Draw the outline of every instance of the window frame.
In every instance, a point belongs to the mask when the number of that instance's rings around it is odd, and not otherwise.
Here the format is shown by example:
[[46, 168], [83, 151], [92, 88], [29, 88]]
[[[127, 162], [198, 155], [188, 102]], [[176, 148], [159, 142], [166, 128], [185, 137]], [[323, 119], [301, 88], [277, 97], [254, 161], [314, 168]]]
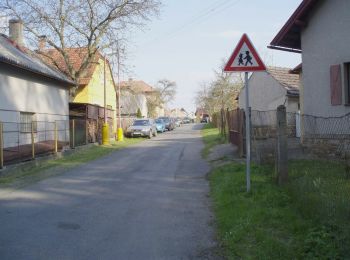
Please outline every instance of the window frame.
[[344, 103], [346, 106], [350, 106], [350, 62], [346, 62], [343, 64], [343, 68], [344, 84]]
[[37, 131], [37, 125], [36, 114], [32, 112], [27, 112], [24, 111], [20, 112], [20, 133], [31, 133], [32, 131], [32, 124], [33, 126], [33, 132], [36, 133]]

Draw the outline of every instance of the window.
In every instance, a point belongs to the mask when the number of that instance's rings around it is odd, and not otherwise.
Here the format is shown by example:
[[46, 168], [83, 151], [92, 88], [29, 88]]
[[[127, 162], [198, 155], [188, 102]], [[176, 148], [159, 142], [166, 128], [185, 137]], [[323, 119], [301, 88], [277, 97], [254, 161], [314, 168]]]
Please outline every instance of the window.
[[345, 104], [350, 105], [350, 62], [344, 64], [344, 72], [345, 88]]
[[330, 79], [331, 99], [331, 105], [335, 106], [337, 105], [341, 105], [342, 103], [342, 92], [341, 73], [341, 65], [332, 65], [330, 68]]
[[31, 133], [32, 129], [32, 125], [33, 127], [33, 131], [36, 132], [37, 130], [37, 124], [36, 117], [35, 113], [24, 112], [20, 112], [20, 132], [25, 133]]

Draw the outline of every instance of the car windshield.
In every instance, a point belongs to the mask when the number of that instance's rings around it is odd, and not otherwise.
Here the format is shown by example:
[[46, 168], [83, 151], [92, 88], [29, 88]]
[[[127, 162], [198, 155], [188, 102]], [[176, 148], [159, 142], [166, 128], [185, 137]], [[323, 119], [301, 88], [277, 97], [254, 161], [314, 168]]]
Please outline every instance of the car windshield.
[[166, 123], [170, 121], [169, 118], [161, 118], [165, 123], [166, 121]]
[[144, 126], [149, 125], [149, 120], [135, 120], [133, 124], [135, 126]]
[[163, 123], [163, 120], [161, 119], [156, 119], [155, 122], [158, 123]]

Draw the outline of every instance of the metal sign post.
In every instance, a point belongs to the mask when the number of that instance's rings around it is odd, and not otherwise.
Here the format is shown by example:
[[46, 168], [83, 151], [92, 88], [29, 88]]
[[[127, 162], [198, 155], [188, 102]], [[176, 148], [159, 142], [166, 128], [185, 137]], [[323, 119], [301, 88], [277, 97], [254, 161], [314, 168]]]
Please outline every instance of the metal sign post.
[[245, 120], [246, 132], [245, 130], [246, 138], [246, 180], [247, 192], [250, 192], [251, 187], [250, 174], [250, 166], [251, 156], [250, 145], [251, 141], [250, 128], [250, 115], [249, 98], [248, 79], [248, 72], [245, 72], [245, 83], [244, 81], [245, 89]]
[[266, 68], [248, 37], [245, 33], [243, 35], [233, 52], [225, 66], [224, 71], [227, 72], [245, 72], [245, 80], [244, 84], [245, 88], [245, 110], [246, 120], [245, 124], [246, 132], [246, 178], [247, 192], [250, 192], [251, 188], [250, 170], [251, 152], [251, 148], [250, 113], [249, 100], [248, 77], [248, 72], [261, 71], [265, 71]]

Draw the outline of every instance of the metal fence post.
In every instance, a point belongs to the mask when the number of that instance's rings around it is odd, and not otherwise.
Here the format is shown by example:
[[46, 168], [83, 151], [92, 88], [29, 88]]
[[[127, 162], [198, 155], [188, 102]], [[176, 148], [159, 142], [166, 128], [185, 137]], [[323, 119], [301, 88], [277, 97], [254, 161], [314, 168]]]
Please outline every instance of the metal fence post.
[[72, 123], [72, 148], [75, 148], [75, 121], [73, 118]]
[[288, 180], [288, 168], [287, 166], [288, 162], [287, 153], [288, 153], [287, 148], [287, 128], [286, 111], [286, 107], [282, 105], [280, 105], [277, 109], [277, 134], [276, 165], [276, 169], [278, 180], [278, 184], [280, 185], [285, 184]]
[[3, 169], [4, 165], [4, 161], [3, 148], [3, 124], [4, 123], [0, 122], [0, 169]]
[[58, 138], [57, 125], [57, 121], [55, 121], [54, 124], [54, 152], [57, 153], [58, 151]]
[[31, 125], [31, 135], [32, 151], [32, 159], [35, 159], [35, 148], [34, 133], [34, 123], [32, 120]]

